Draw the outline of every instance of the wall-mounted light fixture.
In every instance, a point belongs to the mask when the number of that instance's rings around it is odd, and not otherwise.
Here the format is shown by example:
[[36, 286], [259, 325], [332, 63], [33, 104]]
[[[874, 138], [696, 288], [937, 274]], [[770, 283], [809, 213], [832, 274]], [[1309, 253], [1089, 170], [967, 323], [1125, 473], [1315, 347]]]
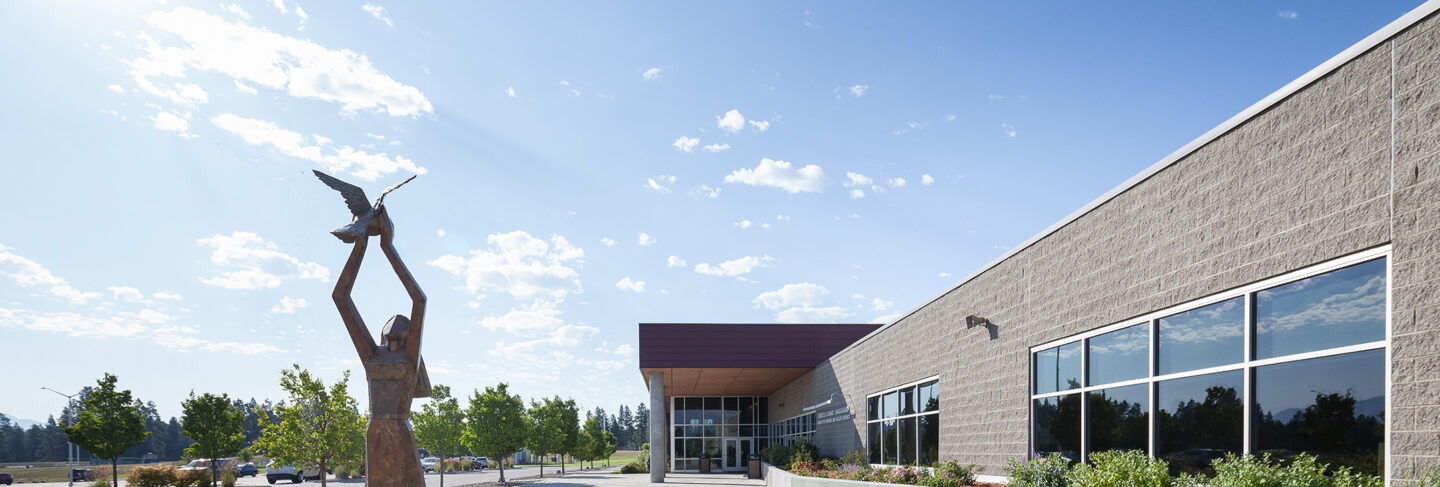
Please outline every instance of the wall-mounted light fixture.
[[979, 326], [989, 325], [990, 324], [988, 319], [975, 315], [970, 315], [966, 317], [967, 329]]
[[847, 402], [847, 408], [848, 406], [848, 395], [840, 393], [832, 393], [828, 399], [824, 401], [802, 408], [802, 412], [808, 412], [832, 404], [835, 396], [840, 394]]

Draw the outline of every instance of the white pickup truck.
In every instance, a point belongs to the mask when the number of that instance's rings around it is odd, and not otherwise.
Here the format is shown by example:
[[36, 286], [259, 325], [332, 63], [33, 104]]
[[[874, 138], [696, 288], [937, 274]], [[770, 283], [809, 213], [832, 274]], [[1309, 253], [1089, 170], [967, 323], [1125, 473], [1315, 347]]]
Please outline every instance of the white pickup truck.
[[[301, 483], [304, 479], [320, 480], [318, 467], [298, 469], [292, 465], [286, 464], [281, 464], [271, 461], [266, 468], [266, 479], [269, 484], [273, 484], [282, 479], [289, 480], [293, 483]], [[309, 472], [314, 475], [305, 475]]]

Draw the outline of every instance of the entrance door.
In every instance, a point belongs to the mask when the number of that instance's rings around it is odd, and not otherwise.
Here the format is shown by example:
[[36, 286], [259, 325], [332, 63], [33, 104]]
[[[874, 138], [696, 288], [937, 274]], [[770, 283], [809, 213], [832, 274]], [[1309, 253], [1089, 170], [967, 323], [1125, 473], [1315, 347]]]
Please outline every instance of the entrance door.
[[725, 457], [724, 466], [724, 470], [729, 471], [743, 471], [747, 469], [748, 465], [748, 459], [752, 451], [753, 443], [753, 439], [747, 438], [740, 439], [732, 438], [725, 439], [724, 452]]

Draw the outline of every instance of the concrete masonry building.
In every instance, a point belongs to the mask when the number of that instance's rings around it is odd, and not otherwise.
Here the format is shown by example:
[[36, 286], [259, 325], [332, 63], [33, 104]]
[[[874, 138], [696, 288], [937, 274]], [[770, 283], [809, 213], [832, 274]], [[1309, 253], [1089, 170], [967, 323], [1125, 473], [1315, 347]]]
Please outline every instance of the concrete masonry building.
[[641, 324], [638, 363], [651, 392], [652, 480], [662, 481], [666, 467], [676, 472], [736, 468], [735, 459], [772, 444], [809, 440], [834, 457], [861, 449], [874, 464], [924, 464], [947, 458], [980, 465], [989, 474], [1003, 474], [1005, 459], [1057, 454], [1077, 460], [1107, 449], [1140, 449], [1191, 471], [1228, 452], [1314, 453], [1326, 461], [1398, 479], [1440, 464], [1440, 17], [1432, 0], [1313, 69], [888, 325], [751, 325]]

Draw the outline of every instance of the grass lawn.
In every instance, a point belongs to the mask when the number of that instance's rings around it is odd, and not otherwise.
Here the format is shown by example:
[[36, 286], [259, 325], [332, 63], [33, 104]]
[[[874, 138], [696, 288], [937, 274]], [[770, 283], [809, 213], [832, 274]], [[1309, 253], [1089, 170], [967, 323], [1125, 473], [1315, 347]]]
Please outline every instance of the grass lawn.
[[[614, 453], [609, 460], [609, 465], [614, 466], [620, 466], [633, 461], [639, 457], [639, 450], [621, 450]], [[581, 462], [569, 462], [565, 464], [567, 468], [572, 467], [589, 466], [591, 462], [584, 462], [583, 466]], [[593, 463], [597, 467], [606, 465], [606, 460], [598, 460]], [[554, 467], [558, 469], [559, 463], [545, 463], [544, 466], [548, 468]], [[539, 464], [528, 464], [524, 466], [538, 468]]]

